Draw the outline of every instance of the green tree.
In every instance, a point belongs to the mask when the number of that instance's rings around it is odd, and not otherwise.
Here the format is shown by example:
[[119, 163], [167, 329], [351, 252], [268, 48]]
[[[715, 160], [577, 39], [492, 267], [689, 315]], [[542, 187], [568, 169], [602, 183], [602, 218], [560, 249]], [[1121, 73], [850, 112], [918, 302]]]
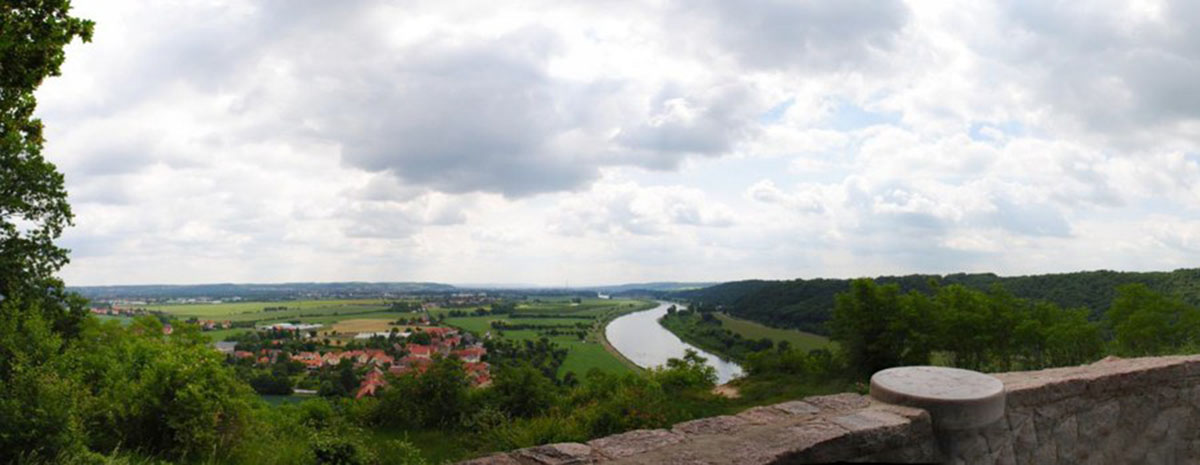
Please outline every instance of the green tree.
[[651, 377], [656, 380], [663, 389], [669, 393], [676, 393], [690, 389], [709, 390], [716, 384], [717, 376], [715, 368], [706, 363], [706, 359], [693, 350], [687, 349], [683, 358], [670, 358], [664, 367], [655, 368], [650, 371]]
[[34, 93], [46, 77], [58, 75], [65, 56], [62, 48], [75, 39], [91, 40], [92, 22], [69, 16], [70, 2], [65, 0], [8, 0], [0, 10], [0, 451], [0, 461], [50, 461], [85, 453], [85, 432], [80, 407], [84, 400], [79, 377], [62, 354], [71, 347], [70, 340], [77, 336], [86, 315], [82, 299], [67, 293], [55, 274], [67, 261], [67, 251], [53, 244], [73, 219], [60, 172], [41, 155], [44, 144], [42, 121], [34, 117], [37, 102]]
[[423, 375], [412, 373], [393, 378], [381, 395], [373, 416], [377, 423], [395, 427], [408, 428], [449, 428], [458, 426], [464, 414], [468, 413], [471, 400], [469, 393], [470, 381], [458, 359], [437, 357]]
[[432, 343], [432, 338], [430, 334], [422, 331], [418, 331], [411, 334], [407, 339], [408, 343], [424, 345], [428, 345]]
[[868, 279], [859, 279], [852, 282], [850, 291], [836, 295], [832, 318], [829, 323], [832, 339], [837, 341], [849, 365], [860, 377], [865, 378], [879, 370], [900, 365], [905, 351], [905, 334], [898, 329], [902, 314], [900, 289], [897, 285], [880, 286]]
[[938, 348], [951, 354], [955, 366], [977, 370], [983, 370], [991, 349], [991, 343], [994, 339], [992, 324], [989, 319], [990, 303], [986, 295], [960, 285], [950, 285], [938, 289], [934, 297], [936, 306], [938, 330]]
[[83, 423], [79, 410], [81, 386], [78, 377], [66, 368], [60, 353], [63, 349], [63, 341], [53, 331], [40, 312], [15, 299], [0, 301], [0, 368], [0, 447], [5, 453], [0, 455], [0, 464], [12, 461], [47, 462], [60, 457], [78, 454], [85, 450]]
[[1200, 310], [1177, 299], [1167, 297], [1153, 291], [1141, 284], [1129, 284], [1118, 287], [1116, 297], [1106, 315], [1106, 322], [1114, 337], [1113, 344], [1116, 352], [1126, 356], [1154, 355], [1178, 352], [1187, 347], [1194, 347], [1200, 340]]
[[520, 363], [514, 366], [505, 366], [496, 370], [492, 385], [488, 392], [495, 402], [499, 409], [514, 417], [532, 417], [545, 411], [553, 405], [557, 396], [557, 389], [550, 379], [543, 375], [541, 371], [526, 363]]
[[75, 39], [91, 40], [93, 22], [69, 16], [70, 2], [66, 0], [17, 0], [7, 2], [0, 10], [0, 154], [0, 299], [22, 296], [27, 304], [37, 302], [54, 329], [68, 336], [74, 336], [84, 315], [82, 301], [65, 293], [62, 282], [53, 275], [68, 261], [66, 250], [55, 245], [54, 241], [73, 220], [61, 173], [43, 157], [43, 124], [34, 114], [36, 103], [34, 92], [46, 77], [58, 75], [65, 57], [63, 47]]

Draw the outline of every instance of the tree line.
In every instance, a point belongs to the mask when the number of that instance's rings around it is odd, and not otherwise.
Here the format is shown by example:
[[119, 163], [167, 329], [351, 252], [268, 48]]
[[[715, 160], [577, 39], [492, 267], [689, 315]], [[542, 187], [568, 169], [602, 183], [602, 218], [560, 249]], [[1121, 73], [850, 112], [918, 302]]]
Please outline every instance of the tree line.
[[[1053, 303], [1064, 308], [1086, 308], [1089, 320], [1098, 321], [1114, 300], [1119, 287], [1130, 284], [1140, 284], [1157, 293], [1180, 300], [1190, 305], [1200, 305], [1200, 269], [1181, 269], [1168, 272], [1120, 272], [1107, 270], [1009, 277], [1002, 277], [991, 273], [969, 274], [887, 276], [873, 279], [878, 284], [897, 284], [903, 292], [916, 291], [928, 294], [935, 291], [935, 286], [958, 285], [985, 292], [998, 283], [1019, 298]], [[731, 315], [777, 327], [792, 328], [823, 335], [830, 334], [826, 323], [830, 320], [835, 296], [851, 286], [851, 279], [798, 279], [781, 281], [754, 280], [731, 282], [700, 289], [669, 293], [664, 297], [681, 299], [719, 307]]]
[[942, 364], [984, 371], [1027, 370], [1092, 362], [1108, 354], [1134, 356], [1193, 353], [1200, 349], [1200, 308], [1181, 299], [1159, 293], [1140, 283], [1119, 285], [1113, 292], [1114, 298], [1100, 318], [1092, 319], [1088, 307], [1064, 308], [1050, 302], [1019, 298], [997, 283], [984, 292], [962, 285], [930, 285], [931, 292], [903, 291], [897, 283], [880, 284], [868, 279], [853, 280], [848, 291], [837, 294], [829, 326], [832, 340], [836, 341], [849, 369], [861, 379], [890, 366]]

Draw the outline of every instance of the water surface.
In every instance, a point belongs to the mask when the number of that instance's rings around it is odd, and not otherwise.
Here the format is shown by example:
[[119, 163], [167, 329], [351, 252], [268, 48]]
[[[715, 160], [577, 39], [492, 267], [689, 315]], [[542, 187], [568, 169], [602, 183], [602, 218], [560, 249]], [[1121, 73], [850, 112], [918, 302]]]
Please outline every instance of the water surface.
[[622, 316], [609, 323], [605, 329], [605, 335], [612, 346], [624, 356], [639, 366], [649, 368], [664, 365], [669, 358], [682, 358], [688, 348], [694, 350], [707, 359], [707, 364], [716, 368], [718, 383], [722, 384], [742, 374], [742, 368], [738, 365], [684, 342], [658, 323], [658, 319], [665, 315], [671, 305], [683, 306], [668, 302], [659, 301], [659, 305], [652, 309], [637, 312]]

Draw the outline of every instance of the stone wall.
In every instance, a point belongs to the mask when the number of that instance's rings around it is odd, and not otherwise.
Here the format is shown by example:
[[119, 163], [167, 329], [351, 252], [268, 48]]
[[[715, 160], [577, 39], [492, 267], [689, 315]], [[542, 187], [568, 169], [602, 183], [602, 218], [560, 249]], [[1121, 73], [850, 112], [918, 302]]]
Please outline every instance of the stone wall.
[[[1085, 366], [992, 375], [1003, 383], [1003, 416], [986, 426], [959, 431], [934, 426], [948, 424], [930, 416], [930, 410], [940, 415], [955, 414], [941, 407], [926, 410], [881, 402], [870, 397], [854, 394], [812, 397], [786, 403], [749, 409], [736, 415], [700, 419], [657, 430], [639, 430], [586, 442], [547, 445], [500, 454], [465, 462], [472, 464], [581, 464], [590, 463], [635, 464], [766, 464], [865, 461], [905, 463], [1014, 464], [1200, 463], [1200, 356], [1128, 359], [1109, 359]], [[963, 400], [949, 399], [949, 405]]]
[[941, 439], [946, 463], [1051, 464], [1200, 463], [1200, 356], [1178, 356], [1129, 359], [1107, 359], [1090, 365], [1029, 372], [1014, 372], [993, 375], [1004, 383], [1007, 396], [1005, 415], [999, 422], [977, 430], [956, 432]]

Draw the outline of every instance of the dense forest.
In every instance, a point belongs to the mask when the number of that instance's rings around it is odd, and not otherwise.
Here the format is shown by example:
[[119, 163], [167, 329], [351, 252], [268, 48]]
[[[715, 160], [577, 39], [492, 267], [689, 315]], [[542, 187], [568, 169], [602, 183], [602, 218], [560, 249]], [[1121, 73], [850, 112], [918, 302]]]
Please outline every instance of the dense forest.
[[[1087, 308], [1090, 320], [1099, 320], [1116, 296], [1118, 287], [1130, 284], [1140, 284], [1157, 293], [1180, 300], [1191, 305], [1200, 305], [1200, 269], [1181, 269], [1168, 272], [1138, 272], [1096, 271], [1009, 277], [1002, 277], [990, 273], [980, 274], [918, 275], [878, 277], [873, 280], [880, 285], [896, 284], [902, 292], [916, 291], [929, 294], [936, 286], [960, 285], [977, 290], [987, 290], [998, 283], [1018, 298], [1049, 302], [1064, 308]], [[793, 328], [824, 335], [830, 334], [826, 324], [831, 318], [836, 294], [848, 289], [852, 279], [798, 279], [787, 281], [748, 280], [726, 283], [706, 288], [676, 292], [665, 296], [692, 301], [702, 305], [718, 307], [732, 315], [779, 327]]]

